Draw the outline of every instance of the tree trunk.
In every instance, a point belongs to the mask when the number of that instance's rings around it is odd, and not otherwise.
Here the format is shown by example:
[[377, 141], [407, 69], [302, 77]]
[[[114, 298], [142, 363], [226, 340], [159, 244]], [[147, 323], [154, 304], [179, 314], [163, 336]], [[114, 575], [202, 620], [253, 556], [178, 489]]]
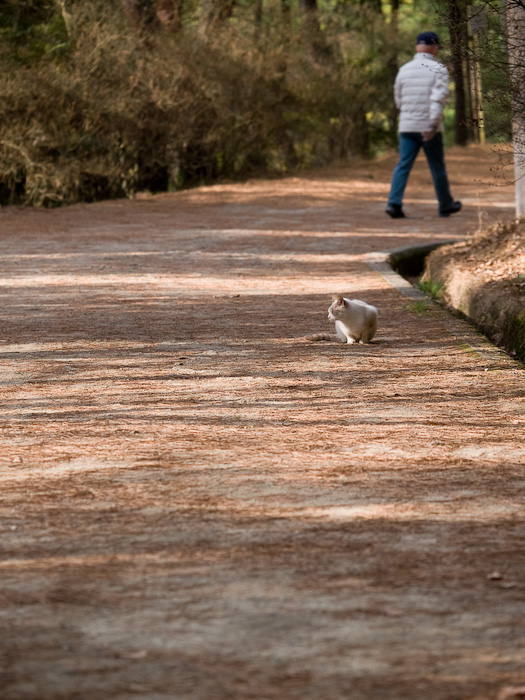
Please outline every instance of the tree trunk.
[[256, 42], [260, 39], [262, 27], [263, 13], [263, 0], [255, 0], [254, 7], [254, 38]]
[[[388, 35], [389, 40], [388, 45], [387, 70], [389, 75], [391, 91], [392, 91], [399, 67], [398, 58], [399, 15], [399, 8], [400, 0], [392, 0], [391, 9], [391, 18]], [[391, 133], [396, 133], [397, 129], [398, 112], [394, 102], [392, 101], [388, 116], [388, 128]]]
[[315, 59], [322, 59], [327, 57], [330, 53], [323, 36], [319, 22], [317, 0], [300, 0], [300, 7], [302, 19], [302, 29], [304, 38], [306, 42], [310, 47], [312, 55]]
[[281, 0], [281, 14], [282, 22], [283, 26], [289, 29], [291, 24], [291, 17], [290, 0]]
[[467, 112], [467, 103], [464, 73], [464, 56], [467, 45], [466, 40], [467, 17], [464, 0], [449, 0], [449, 11], [448, 15], [452, 57], [453, 73], [455, 84], [455, 144], [460, 145], [467, 145], [469, 134]]
[[525, 217], [525, 3], [521, 0], [507, 0], [507, 29], [509, 60], [509, 65], [512, 94], [513, 146], [514, 150], [516, 215], [519, 219]]

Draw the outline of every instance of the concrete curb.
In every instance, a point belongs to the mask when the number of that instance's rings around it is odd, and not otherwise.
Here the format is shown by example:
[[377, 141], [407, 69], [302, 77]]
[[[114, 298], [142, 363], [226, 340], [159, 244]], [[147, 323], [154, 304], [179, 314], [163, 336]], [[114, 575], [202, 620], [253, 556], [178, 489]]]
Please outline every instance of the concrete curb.
[[426, 295], [412, 285], [403, 277], [395, 271], [393, 264], [398, 263], [402, 265], [403, 261], [416, 257], [425, 257], [431, 252], [439, 247], [462, 241], [463, 239], [451, 239], [449, 240], [442, 240], [414, 246], [405, 246], [391, 249], [387, 251], [382, 251], [370, 253], [366, 256], [367, 263], [370, 268], [380, 273], [388, 283], [409, 298], [426, 298]]
[[[450, 333], [465, 352], [473, 354], [490, 362], [491, 366], [485, 369], [490, 370], [497, 369], [503, 365], [517, 369], [524, 369], [522, 363], [512, 358], [503, 350], [496, 346], [469, 321], [455, 316], [442, 307], [444, 312], [440, 320], [444, 328]], [[463, 239], [457, 239], [414, 246], [408, 246], [367, 254], [365, 259], [369, 268], [376, 272], [389, 284], [407, 298], [413, 300], [432, 299], [395, 271], [391, 264], [393, 260], [400, 260], [419, 255], [426, 255], [436, 248], [452, 243], [458, 242]]]

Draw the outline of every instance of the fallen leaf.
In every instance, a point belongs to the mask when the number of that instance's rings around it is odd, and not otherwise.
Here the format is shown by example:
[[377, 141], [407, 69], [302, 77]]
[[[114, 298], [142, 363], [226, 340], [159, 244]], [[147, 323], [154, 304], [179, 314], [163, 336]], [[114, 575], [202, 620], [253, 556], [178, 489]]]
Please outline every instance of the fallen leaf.
[[139, 660], [143, 659], [147, 657], [147, 650], [136, 650], [134, 651], [124, 652], [118, 655], [120, 658], [134, 660]]
[[525, 686], [518, 686], [520, 687], [513, 686], [509, 686], [501, 689], [499, 694], [497, 700], [520, 700], [525, 699]]
[[405, 615], [405, 611], [402, 610], [393, 606], [388, 606], [384, 608], [383, 607], [382, 613], [390, 617], [401, 617]]
[[503, 577], [501, 573], [497, 571], [495, 571], [491, 573], [487, 576], [488, 581], [489, 580], [501, 580]]

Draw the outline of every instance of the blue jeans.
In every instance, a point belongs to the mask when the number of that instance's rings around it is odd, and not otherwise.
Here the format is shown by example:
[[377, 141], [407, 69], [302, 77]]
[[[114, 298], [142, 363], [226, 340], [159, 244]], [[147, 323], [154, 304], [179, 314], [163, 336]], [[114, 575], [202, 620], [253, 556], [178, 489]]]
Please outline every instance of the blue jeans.
[[426, 156], [433, 180], [435, 190], [439, 204], [439, 213], [445, 212], [454, 202], [450, 192], [447, 172], [444, 160], [444, 154], [442, 134], [438, 132], [430, 141], [423, 141], [422, 133], [414, 132], [404, 132], [399, 134], [399, 160], [393, 173], [388, 204], [401, 205], [404, 193], [412, 167], [422, 146]]

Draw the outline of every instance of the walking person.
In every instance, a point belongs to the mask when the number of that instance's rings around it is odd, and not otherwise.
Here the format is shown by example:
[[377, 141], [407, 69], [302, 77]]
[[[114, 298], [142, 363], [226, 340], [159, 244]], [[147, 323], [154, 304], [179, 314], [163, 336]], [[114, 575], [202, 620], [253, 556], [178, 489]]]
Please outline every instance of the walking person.
[[400, 110], [399, 127], [399, 160], [393, 172], [391, 187], [386, 213], [393, 218], [405, 218], [402, 203], [405, 190], [412, 167], [421, 148], [424, 150], [432, 176], [439, 206], [439, 216], [446, 217], [461, 210], [462, 205], [451, 196], [444, 158], [443, 141], [443, 111], [449, 92], [449, 80], [447, 68], [436, 59], [439, 49], [439, 37], [433, 32], [422, 32], [417, 38], [415, 57], [399, 69], [394, 86], [394, 95], [396, 106]]

